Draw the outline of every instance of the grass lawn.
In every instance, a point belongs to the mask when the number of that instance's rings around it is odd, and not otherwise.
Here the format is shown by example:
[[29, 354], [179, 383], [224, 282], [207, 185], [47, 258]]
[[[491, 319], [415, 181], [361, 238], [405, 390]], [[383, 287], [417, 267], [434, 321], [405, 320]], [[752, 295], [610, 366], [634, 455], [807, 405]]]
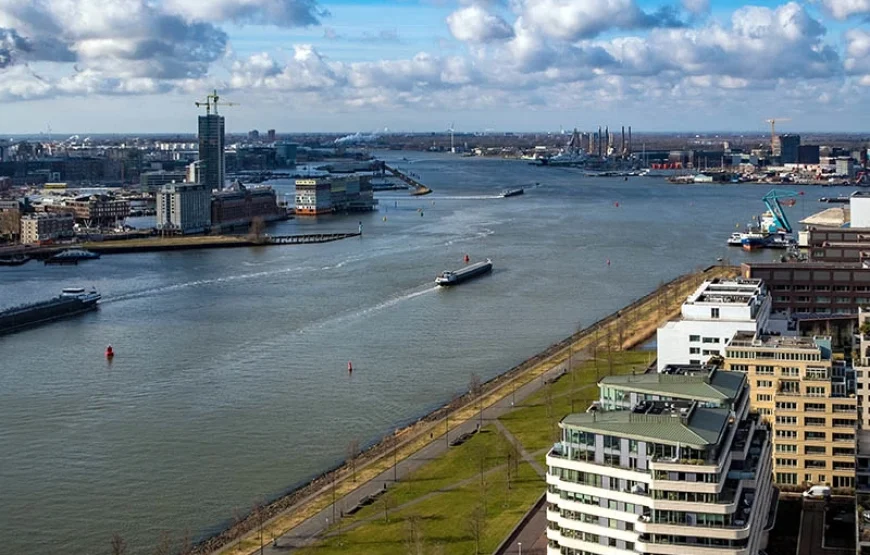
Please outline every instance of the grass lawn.
[[[496, 471], [487, 475], [485, 491], [477, 480], [461, 488], [436, 494], [408, 508], [391, 510], [385, 521], [382, 502], [377, 502], [371, 520], [351, 530], [346, 523], [339, 538], [337, 528], [332, 528], [332, 536], [311, 547], [298, 551], [302, 555], [328, 555], [341, 553], [368, 554], [403, 553], [414, 543], [413, 536], [426, 554], [467, 555], [478, 553], [492, 553], [533, 503], [544, 491], [544, 482], [527, 463], [521, 463], [510, 491], [506, 487], [506, 472]], [[476, 546], [474, 528], [480, 530], [480, 551]], [[474, 516], [476, 510], [482, 512], [485, 497], [485, 520]]]
[[[595, 365], [594, 361], [587, 361], [574, 369], [573, 384], [571, 375], [565, 375], [556, 383], [546, 386], [519, 404], [517, 409], [501, 417], [501, 421], [530, 453], [551, 445], [559, 438], [558, 422], [571, 411], [573, 398], [575, 411], [584, 411], [592, 401], [598, 399], [598, 392]], [[622, 351], [613, 353], [612, 374], [626, 374], [635, 369], [641, 371], [646, 368], [651, 356], [648, 351]], [[600, 378], [610, 373], [610, 366], [604, 353], [598, 353], [598, 374]], [[548, 394], [551, 400], [548, 404]]]
[[[447, 454], [428, 463], [394, 486], [385, 495], [392, 506], [397, 507], [409, 501], [429, 493], [434, 492], [466, 479], [479, 475], [482, 463], [484, 472], [496, 466], [505, 464], [507, 440], [492, 426], [487, 426], [461, 446], [450, 448]], [[345, 522], [350, 524], [370, 517], [374, 514], [383, 513], [383, 503], [379, 500], [372, 505], [365, 507], [353, 515], [345, 518]]]

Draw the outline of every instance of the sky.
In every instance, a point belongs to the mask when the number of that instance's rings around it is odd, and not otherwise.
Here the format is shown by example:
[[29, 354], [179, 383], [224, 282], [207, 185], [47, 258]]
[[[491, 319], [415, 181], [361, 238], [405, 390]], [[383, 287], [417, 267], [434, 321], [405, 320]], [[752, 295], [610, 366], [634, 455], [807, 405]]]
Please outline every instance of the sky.
[[551, 131], [632, 125], [635, 131], [764, 131], [766, 118], [782, 118], [781, 131], [865, 132], [870, 119], [870, 0], [319, 0], [0, 0], [0, 135], [23, 133], [196, 133], [197, 102], [213, 90], [237, 105], [222, 108], [230, 132], [274, 128], [280, 132], [400, 132]]

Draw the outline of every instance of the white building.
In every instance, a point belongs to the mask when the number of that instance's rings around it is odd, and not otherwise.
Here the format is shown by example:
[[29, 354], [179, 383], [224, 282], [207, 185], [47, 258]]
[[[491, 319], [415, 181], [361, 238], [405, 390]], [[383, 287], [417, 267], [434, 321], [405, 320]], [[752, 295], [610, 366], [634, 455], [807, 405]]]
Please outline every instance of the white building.
[[[736, 395], [718, 407], [709, 402], [682, 400], [638, 402], [631, 410], [602, 410], [570, 415], [561, 421], [562, 439], [547, 455], [547, 483], [548, 555], [755, 555], [767, 545], [767, 532], [771, 527], [771, 444], [769, 430], [749, 413], [749, 392], [745, 374], [725, 372], [736, 376], [725, 381], [739, 384]], [[679, 380], [671, 380], [660, 394], [679, 393]], [[629, 380], [619, 386], [626, 391], [632, 389]], [[694, 380], [686, 386], [695, 390], [700, 384]]]
[[170, 183], [164, 186], [156, 195], [157, 229], [164, 232], [187, 234], [201, 233], [207, 231], [211, 223], [211, 193], [204, 184], [195, 183], [187, 184]]
[[851, 223], [849, 227], [856, 228], [870, 228], [870, 195], [863, 191], [857, 191], [850, 196], [849, 206]]
[[759, 332], [766, 330], [771, 310], [771, 301], [768, 291], [760, 279], [718, 279], [705, 282], [682, 304], [680, 320], [669, 322], [657, 330], [657, 365], [659, 372], [670, 364], [682, 365], [703, 363], [716, 354], [724, 357], [724, 349], [737, 331]]

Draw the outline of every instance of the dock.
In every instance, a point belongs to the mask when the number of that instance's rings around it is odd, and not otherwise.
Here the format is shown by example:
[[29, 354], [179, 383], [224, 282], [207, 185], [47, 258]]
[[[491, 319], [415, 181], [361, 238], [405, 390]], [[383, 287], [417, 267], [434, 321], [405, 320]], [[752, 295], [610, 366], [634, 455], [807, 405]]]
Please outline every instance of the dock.
[[355, 237], [361, 236], [361, 232], [354, 232], [350, 233], [338, 233], [316, 234], [293, 235], [283, 236], [266, 236], [266, 243], [277, 245], [300, 244], [321, 243], [330, 242]]

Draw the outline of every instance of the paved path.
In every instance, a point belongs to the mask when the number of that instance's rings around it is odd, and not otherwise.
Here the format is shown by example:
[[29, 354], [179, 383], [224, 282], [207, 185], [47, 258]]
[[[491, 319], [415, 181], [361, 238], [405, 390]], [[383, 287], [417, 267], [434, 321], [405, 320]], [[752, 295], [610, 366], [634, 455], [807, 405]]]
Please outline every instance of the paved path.
[[[342, 511], [351, 509], [367, 496], [373, 495], [395, 483], [396, 479], [401, 480], [427, 463], [445, 453], [449, 447], [443, 433], [433, 439], [430, 443], [396, 465], [360, 486], [314, 516], [308, 519], [277, 539], [277, 547], [268, 546], [263, 552], [272, 555], [284, 554], [312, 543], [316, 539], [340, 516]], [[546, 380], [555, 377], [564, 371], [566, 365], [564, 362], [554, 366], [541, 376], [518, 388], [511, 394], [483, 410], [484, 425], [511, 411], [515, 403], [519, 403], [540, 389]], [[474, 431], [478, 425], [478, 418], [471, 418], [460, 426], [450, 429], [449, 438], [455, 438], [462, 434]], [[536, 471], [541, 467], [536, 462]], [[578, 360], [575, 356], [575, 365]]]
[[499, 555], [545, 555], [547, 550], [547, 544], [546, 531], [547, 527], [546, 508], [545, 502], [522, 529], [514, 542], [499, 553]]

